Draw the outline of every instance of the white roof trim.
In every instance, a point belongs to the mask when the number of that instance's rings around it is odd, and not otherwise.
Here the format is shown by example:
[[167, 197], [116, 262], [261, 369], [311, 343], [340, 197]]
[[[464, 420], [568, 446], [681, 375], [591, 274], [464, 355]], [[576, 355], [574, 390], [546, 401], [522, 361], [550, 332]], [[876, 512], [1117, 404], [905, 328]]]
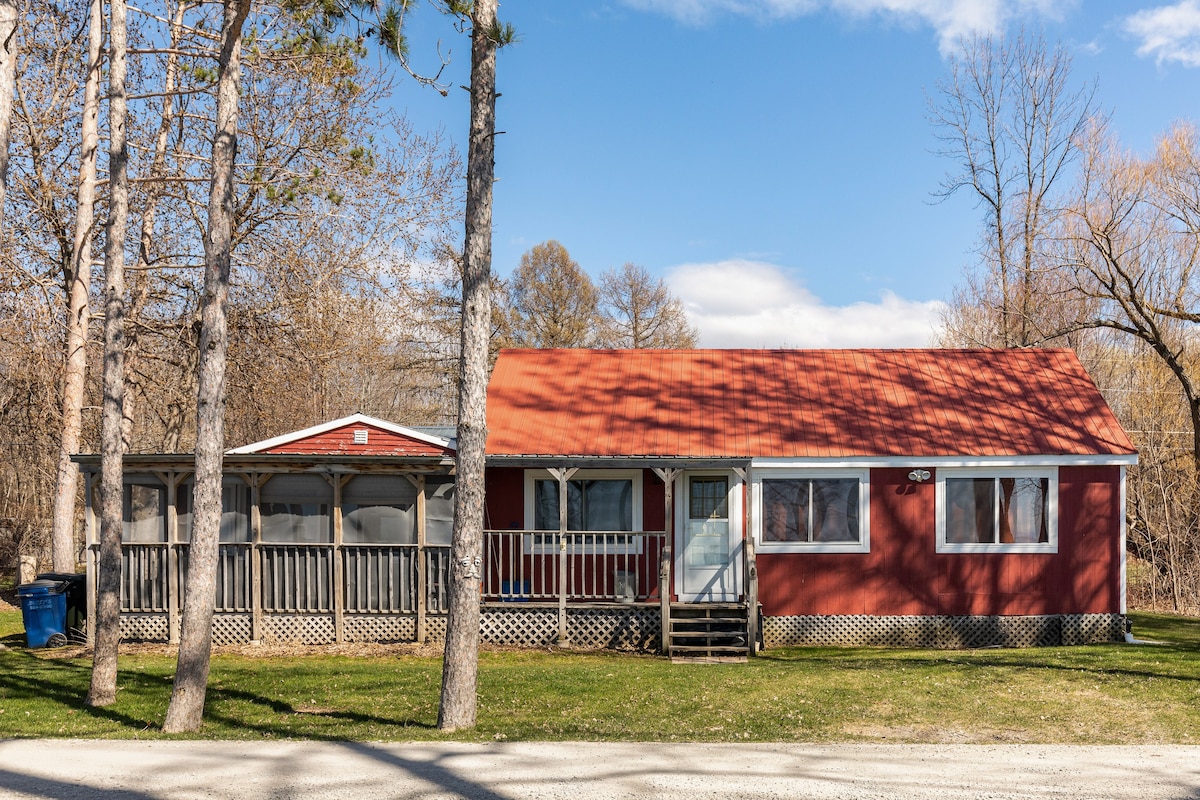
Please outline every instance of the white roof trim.
[[285, 434], [226, 451], [226, 455], [254, 454], [349, 425], [358, 424], [368, 425], [396, 434], [452, 450], [449, 440], [421, 432], [359, 413], [323, 423], [298, 431]]
[[947, 456], [925, 457], [920, 456], [835, 458], [754, 458], [751, 463], [752, 468], [801, 468], [805, 467], [835, 469], [840, 468], [898, 467], [966, 468], [971, 467], [1043, 467], [1066, 466], [1126, 466], [1137, 465], [1138, 455], [1099, 454], [1095, 455], [1057, 455], [1047, 454], [1027, 456]]

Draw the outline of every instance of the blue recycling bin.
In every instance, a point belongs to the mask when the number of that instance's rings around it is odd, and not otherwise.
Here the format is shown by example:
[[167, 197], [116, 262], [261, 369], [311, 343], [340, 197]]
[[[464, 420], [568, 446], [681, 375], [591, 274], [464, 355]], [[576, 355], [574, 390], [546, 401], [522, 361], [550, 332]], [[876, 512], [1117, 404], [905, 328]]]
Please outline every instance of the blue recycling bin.
[[50, 580], [37, 580], [31, 583], [20, 585], [17, 590], [22, 612], [28, 648], [59, 647], [67, 644], [66, 627], [66, 582]]

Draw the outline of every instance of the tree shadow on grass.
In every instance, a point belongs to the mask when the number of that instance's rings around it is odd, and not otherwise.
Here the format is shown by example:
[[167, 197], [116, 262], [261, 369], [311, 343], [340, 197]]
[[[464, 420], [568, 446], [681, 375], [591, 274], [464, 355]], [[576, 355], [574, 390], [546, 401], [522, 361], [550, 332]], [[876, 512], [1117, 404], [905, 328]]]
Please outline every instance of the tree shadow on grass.
[[[113, 706], [93, 707], [84, 704], [91, 677], [91, 663], [75, 659], [44, 659], [26, 652], [14, 651], [5, 656], [5, 660], [12, 660], [17, 666], [8, 665], [0, 671], [0, 696], [16, 699], [35, 698], [81, 712], [96, 719], [105, 720], [126, 728], [141, 731], [158, 724], [155, 720], [128, 715], [117, 710]], [[160, 690], [163, 681], [161, 677], [138, 672], [119, 673], [119, 690], [128, 694], [149, 695]], [[20, 731], [12, 731], [10, 735], [20, 736]]]
[[[172, 687], [173, 676], [130, 670], [118, 671], [119, 697], [137, 696], [140, 702], [154, 705], [158, 711], [141, 717], [118, 710], [118, 706], [92, 707], [84, 705], [91, 675], [91, 661], [75, 658], [43, 658], [23, 650], [12, 650], [1, 659], [13, 662], [0, 669], [0, 697], [38, 699], [132, 731], [159, 730]], [[391, 728], [432, 729], [434, 725], [417, 719], [399, 718], [339, 709], [304, 710], [284, 700], [236, 688], [215, 687], [210, 685], [206, 693], [204, 720], [207, 725], [224, 728], [229, 734], [255, 733], [265, 738], [282, 734], [323, 741], [345, 741], [347, 733], [324, 732], [303, 725], [296, 729], [283, 725], [280, 718], [301, 716], [362, 726], [375, 725]], [[238, 714], [222, 710], [239, 704], [257, 707], [274, 716], [260, 723], [250, 721]], [[20, 730], [4, 731], [0, 726], [0, 734], [24, 739]]]
[[[1155, 663], [1160, 669], [1146, 669], [1145, 665], [1127, 666], [1121, 663], [1130, 655], [1143, 655], [1123, 651], [1128, 645], [1104, 645], [1121, 650], [1091, 651], [1090, 646], [969, 650], [899, 651], [865, 648], [860, 651], [842, 649], [791, 647], [775, 653], [767, 651], [760, 655], [761, 660], [785, 664], [821, 665], [831, 670], [848, 671], [886, 671], [898, 668], [945, 668], [950, 666], [974, 668], [1000, 668], [1042, 671], [1110, 678], [1121, 677], [1200, 682], [1200, 670], [1196, 655], [1200, 648], [1187, 644], [1146, 644], [1145, 656], [1155, 656]], [[1179, 671], [1170, 671], [1173, 664]]]
[[[435, 726], [427, 722], [409, 718], [393, 718], [353, 711], [334, 709], [303, 710], [288, 702], [237, 689], [215, 688], [210, 687], [206, 694], [205, 713], [204, 717], [207, 723], [219, 723], [233, 730], [259, 733], [265, 736], [273, 736], [284, 732], [278, 723], [254, 723], [233, 715], [221, 713], [221, 704], [239, 702], [263, 707], [278, 715], [299, 716], [362, 725], [377, 725], [389, 728], [409, 728], [432, 730]], [[327, 733], [310, 729], [288, 732], [313, 741], [346, 741], [347, 735], [334, 732]]]

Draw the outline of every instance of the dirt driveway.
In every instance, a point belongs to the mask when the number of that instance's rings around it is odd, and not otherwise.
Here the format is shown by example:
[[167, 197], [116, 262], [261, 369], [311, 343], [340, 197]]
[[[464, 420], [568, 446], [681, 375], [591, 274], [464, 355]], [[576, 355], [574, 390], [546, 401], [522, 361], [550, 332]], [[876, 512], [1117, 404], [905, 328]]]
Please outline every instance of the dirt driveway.
[[816, 798], [820, 799], [909, 798], [1017, 798], [1167, 800], [1200, 799], [1200, 747], [935, 746], [927, 745], [714, 745], [641, 743], [595, 744], [590, 743], [398, 744], [295, 742], [152, 742], [55, 740], [0, 740], [0, 798], [98, 798], [102, 800], [273, 798], [433, 799], [437, 798], [575, 800], [606, 798]]

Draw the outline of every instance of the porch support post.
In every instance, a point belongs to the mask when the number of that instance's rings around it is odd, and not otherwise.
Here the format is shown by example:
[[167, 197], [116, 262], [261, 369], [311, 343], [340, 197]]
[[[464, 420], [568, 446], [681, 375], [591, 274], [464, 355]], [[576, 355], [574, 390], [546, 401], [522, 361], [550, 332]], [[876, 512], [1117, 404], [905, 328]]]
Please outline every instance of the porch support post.
[[172, 471], [159, 476], [166, 486], [166, 532], [168, 567], [167, 582], [168, 639], [170, 644], [178, 644], [180, 635], [180, 581], [179, 556], [180, 543], [177, 505], [179, 488], [187, 474]]
[[262, 475], [256, 473], [251, 475], [251, 540], [250, 555], [251, 577], [250, 597], [252, 621], [252, 629], [251, 638], [253, 642], [261, 642], [263, 631], [261, 542], [262, 543], [261, 496], [262, 487], [270, 480], [271, 474]]
[[671, 468], [654, 468], [654, 472], [664, 483], [664, 540], [660, 555], [659, 578], [660, 613], [661, 627], [660, 632], [662, 653], [670, 658], [670, 647], [671, 615], [670, 611], [671, 589], [671, 566], [672, 562], [674, 507], [673, 497], [674, 481], [682, 470]]
[[96, 476], [90, 471], [85, 473], [85, 567], [87, 590], [86, 635], [87, 646], [94, 646], [95, 640], [97, 573], [98, 562], [94, 548], [97, 542], [96, 529], [96, 516], [93, 504]]
[[416, 487], [416, 547], [414, 568], [415, 572], [415, 596], [416, 618], [415, 640], [423, 645], [427, 640], [427, 598], [429, 589], [428, 570], [426, 555], [426, 481], [424, 475], [404, 475]]
[[758, 577], [756, 559], [756, 550], [754, 538], [754, 500], [748, 495], [752, 488], [748, 469], [735, 468], [734, 472], [741, 479], [743, 486], [745, 509], [743, 524], [743, 543], [745, 558], [745, 584], [746, 588], [748, 653], [754, 656], [757, 652], [759, 615], [758, 610]]
[[333, 534], [332, 585], [335, 637], [335, 642], [340, 644], [345, 641], [344, 628], [345, 601], [343, 565], [343, 537], [342, 494], [345, 485], [352, 479], [353, 475], [335, 475], [326, 476], [333, 488]]
[[558, 574], [558, 598], [559, 602], [558, 619], [558, 646], [566, 646], [569, 642], [567, 627], [568, 563], [567, 542], [568, 514], [568, 480], [579, 470], [576, 468], [548, 469], [558, 483], [559, 519], [558, 539], [559, 543]]

